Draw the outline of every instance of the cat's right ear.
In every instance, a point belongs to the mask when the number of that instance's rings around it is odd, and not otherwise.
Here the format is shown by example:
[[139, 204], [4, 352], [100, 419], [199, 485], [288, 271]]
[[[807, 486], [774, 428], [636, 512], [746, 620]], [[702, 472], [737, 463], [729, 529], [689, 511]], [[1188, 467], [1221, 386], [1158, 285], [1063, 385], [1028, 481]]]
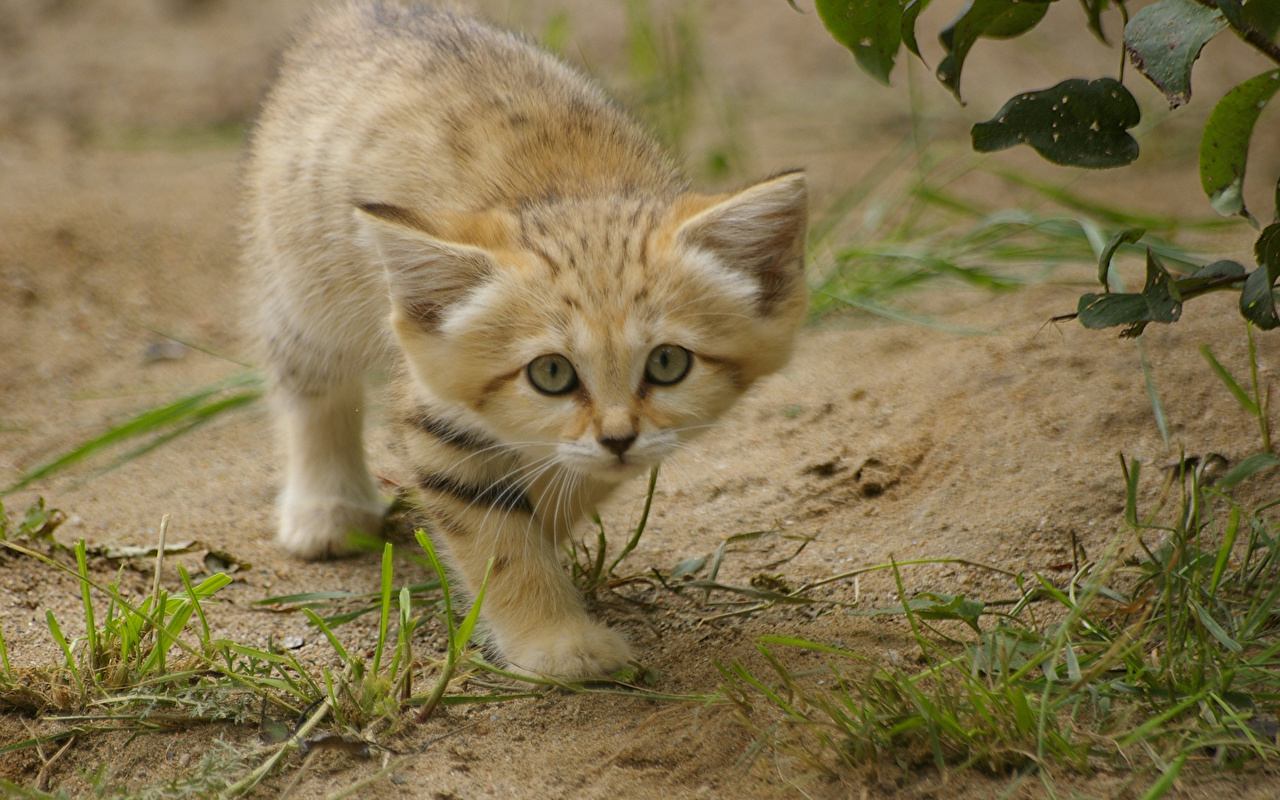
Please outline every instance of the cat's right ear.
[[362, 236], [380, 258], [386, 272], [392, 302], [405, 317], [428, 331], [437, 331], [447, 310], [464, 299], [494, 274], [496, 267], [488, 252], [482, 248], [440, 239], [433, 235], [432, 226], [412, 211], [391, 205], [369, 203], [356, 205], [355, 214]]

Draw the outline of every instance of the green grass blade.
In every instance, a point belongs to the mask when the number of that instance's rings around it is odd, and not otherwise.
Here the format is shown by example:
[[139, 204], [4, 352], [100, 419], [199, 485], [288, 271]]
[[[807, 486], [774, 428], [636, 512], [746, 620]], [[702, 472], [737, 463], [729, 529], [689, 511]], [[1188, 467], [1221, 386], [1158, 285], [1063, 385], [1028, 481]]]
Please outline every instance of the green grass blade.
[[1217, 483], [1218, 487], [1224, 489], [1232, 488], [1259, 472], [1273, 467], [1280, 466], [1280, 457], [1266, 452], [1251, 455], [1242, 460], [1228, 471]]
[[338, 638], [336, 634], [328, 624], [312, 610], [304, 607], [302, 610], [312, 625], [319, 629], [325, 636], [336, 653], [344, 665], [351, 663], [351, 659], [346, 649]]
[[1222, 543], [1219, 547], [1209, 585], [1209, 596], [1216, 596], [1222, 578], [1238, 535], [1241, 512], [1239, 506], [1232, 506], [1230, 512]]
[[1244, 410], [1252, 416], [1257, 417], [1260, 413], [1257, 405], [1231, 373], [1214, 357], [1208, 345], [1202, 345], [1199, 349], [1201, 353], [1215, 373]]
[[1222, 646], [1234, 653], [1241, 653], [1243, 649], [1242, 645], [1230, 636], [1203, 606], [1194, 600], [1190, 599], [1188, 601], [1203, 626]]
[[218, 400], [195, 410], [188, 415], [184, 423], [123, 454], [95, 473], [99, 475], [108, 473], [180, 437], [213, 420], [225, 412], [256, 402], [263, 396], [260, 391], [242, 393]]
[[202, 606], [200, 595], [195, 590], [191, 582], [189, 575], [184, 567], [179, 563], [177, 570], [187, 595], [192, 598], [193, 604], [201, 625], [201, 643], [207, 645], [211, 638], [210, 627]]
[[494, 560], [492, 556], [487, 563], [481, 584], [470, 609], [457, 629], [456, 634], [450, 644], [450, 648], [454, 655], [455, 659], [461, 656], [462, 652], [470, 640], [479, 617], [483, 603]]
[[920, 315], [886, 306], [867, 299], [840, 296], [833, 294], [821, 294], [834, 302], [849, 306], [893, 321], [907, 323], [950, 333], [968, 336], [992, 336], [992, 331], [942, 322], [931, 317]]
[[1188, 757], [1188, 753], [1182, 753], [1166, 768], [1160, 777], [1143, 796], [1141, 800], [1158, 800], [1166, 795], [1171, 789]]
[[1, 629], [0, 632], [0, 667], [3, 671], [3, 676], [7, 679], [12, 678], [13, 672], [8, 649]]
[[66, 452], [22, 474], [16, 482], [0, 492], [1, 497], [25, 487], [37, 480], [50, 476], [78, 463], [97, 453], [133, 438], [158, 432], [165, 427], [201, 418], [201, 414], [209, 415], [208, 408], [214, 408], [216, 413], [245, 404], [261, 395], [261, 390], [244, 393], [235, 397], [216, 401], [210, 405], [207, 401], [227, 389], [261, 384], [261, 379], [254, 375], [241, 375], [205, 388], [167, 404], [147, 410]]
[[1139, 339], [1137, 343], [1145, 388], [1152, 410], [1156, 425], [1166, 449], [1170, 444], [1170, 437], [1167, 420], [1162, 401], [1154, 380], [1154, 374], [1146, 352], [1145, 340]]
[[448, 639], [452, 641], [455, 631], [455, 625], [452, 607], [452, 598], [447, 573], [437, 554], [431, 539], [425, 530], [418, 528], [415, 532], [415, 538], [425, 553], [431, 567], [436, 574], [442, 594], [442, 601]]
[[92, 682], [97, 683], [96, 669], [98, 653], [98, 642], [93, 603], [90, 594], [86, 554], [86, 544], [84, 539], [78, 539], [75, 548], [75, 555], [80, 587], [82, 604], [86, 628], [86, 640], [88, 656], [87, 661], [89, 671]]
[[381, 571], [381, 590], [380, 611], [377, 642], [372, 667], [372, 673], [376, 676], [379, 672], [386, 641], [390, 616], [393, 573], [393, 566], [392, 557], [393, 545], [388, 541], [383, 548]]
[[47, 625], [55, 641], [64, 655], [65, 663], [78, 684], [81, 684], [80, 675], [70, 646], [52, 610], [46, 610], [46, 619]]

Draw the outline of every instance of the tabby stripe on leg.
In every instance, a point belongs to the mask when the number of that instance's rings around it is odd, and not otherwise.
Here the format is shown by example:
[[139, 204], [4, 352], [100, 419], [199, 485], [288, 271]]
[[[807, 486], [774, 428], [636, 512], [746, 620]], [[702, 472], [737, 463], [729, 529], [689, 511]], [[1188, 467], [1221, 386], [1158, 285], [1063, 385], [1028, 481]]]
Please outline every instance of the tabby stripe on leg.
[[471, 451], [482, 451], [497, 447], [500, 443], [478, 432], [460, 427], [449, 421], [432, 416], [425, 410], [419, 410], [408, 419], [409, 423], [418, 429], [430, 434], [444, 443], [459, 449]]
[[479, 504], [506, 511], [519, 511], [532, 514], [532, 505], [527, 495], [521, 487], [514, 483], [498, 480], [486, 486], [478, 486], [459, 482], [447, 476], [436, 473], [418, 474], [417, 479], [418, 486], [424, 490], [447, 495], [469, 504]]

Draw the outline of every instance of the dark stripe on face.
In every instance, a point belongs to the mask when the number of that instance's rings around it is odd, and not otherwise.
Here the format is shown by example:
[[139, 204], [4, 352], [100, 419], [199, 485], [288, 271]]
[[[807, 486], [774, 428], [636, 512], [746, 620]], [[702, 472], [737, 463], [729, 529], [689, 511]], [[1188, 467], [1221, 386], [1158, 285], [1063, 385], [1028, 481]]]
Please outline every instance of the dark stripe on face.
[[420, 409], [407, 420], [414, 427], [431, 435], [442, 442], [458, 449], [470, 451], [483, 451], [498, 447], [500, 443], [478, 432], [465, 428], [446, 420], [431, 416], [426, 409]]
[[459, 482], [450, 477], [436, 473], [417, 475], [418, 486], [426, 491], [447, 495], [465, 503], [485, 506], [504, 511], [518, 511], [532, 515], [532, 504], [522, 488], [515, 484], [500, 480], [494, 482], [486, 486], [477, 486]]
[[702, 360], [714, 367], [724, 371], [736, 390], [743, 391], [748, 387], [749, 383], [746, 379], [742, 366], [735, 361], [725, 358], [712, 356], [702, 353], [698, 353], [697, 358]]

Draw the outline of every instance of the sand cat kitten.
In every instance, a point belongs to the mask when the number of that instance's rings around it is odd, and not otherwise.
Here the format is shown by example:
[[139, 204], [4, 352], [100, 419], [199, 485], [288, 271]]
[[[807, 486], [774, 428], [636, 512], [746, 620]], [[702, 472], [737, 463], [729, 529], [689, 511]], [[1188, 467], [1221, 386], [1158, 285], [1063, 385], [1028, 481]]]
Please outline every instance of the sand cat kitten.
[[278, 539], [291, 553], [313, 559], [341, 553], [350, 530], [379, 531], [383, 507], [366, 468], [361, 440], [363, 372], [373, 361], [400, 361], [399, 417], [420, 504], [464, 585], [475, 591], [489, 558], [494, 559], [483, 615], [492, 640], [514, 669], [569, 678], [602, 674], [625, 663], [630, 654], [623, 638], [590, 619], [559, 561], [560, 545], [578, 522], [624, 478], [646, 470], [719, 415], [757, 379], [785, 363], [806, 302], [801, 268], [807, 194], [801, 173], [782, 174], [732, 195], [695, 195], [656, 142], [585, 77], [519, 37], [437, 8], [351, 1], [318, 14], [287, 53], [254, 135], [248, 167], [247, 252], [260, 336], [288, 451]]

